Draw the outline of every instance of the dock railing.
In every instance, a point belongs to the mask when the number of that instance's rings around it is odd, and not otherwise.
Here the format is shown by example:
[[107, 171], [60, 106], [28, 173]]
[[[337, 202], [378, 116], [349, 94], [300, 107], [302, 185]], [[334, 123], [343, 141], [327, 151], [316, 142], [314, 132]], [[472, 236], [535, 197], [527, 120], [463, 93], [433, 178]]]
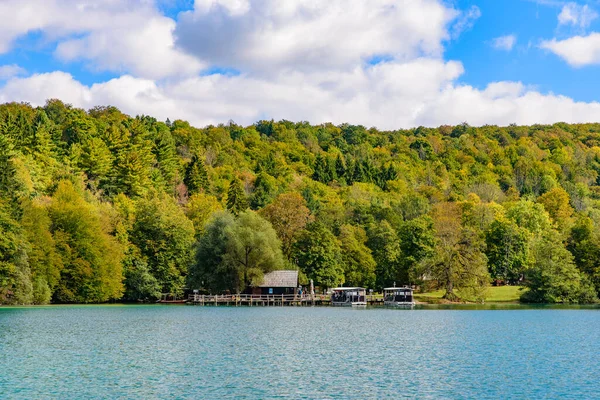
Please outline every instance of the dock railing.
[[[188, 298], [188, 303], [202, 305], [261, 305], [265, 306], [272, 305], [309, 305], [330, 303], [330, 296], [325, 294], [304, 294], [300, 295], [296, 294], [271, 294], [263, 295], [241, 294], [209, 295], [190, 294]], [[366, 301], [372, 304], [383, 302], [383, 297], [380, 295], [366, 295]]]

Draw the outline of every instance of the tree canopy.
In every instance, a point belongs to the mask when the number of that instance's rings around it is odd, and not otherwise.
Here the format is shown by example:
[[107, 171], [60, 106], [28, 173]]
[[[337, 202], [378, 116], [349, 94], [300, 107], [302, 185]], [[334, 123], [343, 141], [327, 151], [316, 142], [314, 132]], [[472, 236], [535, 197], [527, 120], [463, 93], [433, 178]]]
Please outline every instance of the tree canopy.
[[525, 285], [523, 300], [541, 302], [593, 302], [600, 292], [600, 124], [565, 124], [521, 126], [446, 126], [383, 131], [372, 127], [281, 121], [260, 121], [247, 127], [233, 123], [196, 127], [183, 120], [163, 122], [149, 116], [128, 116], [114, 107], [96, 107], [86, 111], [54, 99], [39, 108], [23, 103], [0, 104], [0, 304], [155, 300], [162, 293], [181, 293], [186, 289], [202, 289], [209, 292], [240, 291], [258, 283], [265, 272], [280, 268], [294, 268], [323, 289], [341, 284], [364, 285], [377, 290], [395, 283], [444, 289], [447, 299], [483, 300], [489, 283]]

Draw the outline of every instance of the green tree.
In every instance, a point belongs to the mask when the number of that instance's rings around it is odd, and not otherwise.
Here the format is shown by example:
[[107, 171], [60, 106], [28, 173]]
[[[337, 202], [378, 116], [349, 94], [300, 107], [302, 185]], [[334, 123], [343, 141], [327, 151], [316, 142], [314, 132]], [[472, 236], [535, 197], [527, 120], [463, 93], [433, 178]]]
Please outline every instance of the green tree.
[[252, 285], [260, 285], [264, 273], [283, 268], [284, 262], [281, 250], [281, 243], [270, 223], [251, 210], [239, 214], [234, 223], [225, 228], [225, 234], [227, 239], [226, 252], [223, 257], [224, 264], [230, 269], [235, 271], [236, 281], [236, 288], [238, 293]]
[[315, 222], [308, 225], [306, 230], [301, 233], [297, 242], [296, 241], [293, 257], [303, 273], [310, 279], [314, 280], [315, 284], [324, 288], [329, 288], [344, 283], [344, 272], [341, 257], [341, 251], [339, 242], [330, 230], [320, 222]]
[[189, 286], [195, 288], [207, 288], [217, 293], [226, 290], [237, 290], [239, 279], [236, 268], [229, 268], [232, 266], [224, 263], [223, 258], [227, 251], [228, 238], [226, 232], [227, 228], [233, 225], [235, 220], [234, 215], [226, 211], [222, 211], [214, 214], [207, 224], [203, 232], [199, 238], [195, 262], [190, 268], [188, 279]]
[[255, 183], [254, 193], [252, 195], [250, 204], [253, 209], [256, 210], [264, 207], [271, 202], [276, 193], [276, 180], [271, 176], [262, 170], [257, 176]]
[[485, 234], [486, 244], [486, 255], [488, 259], [488, 265], [491, 276], [495, 279], [503, 280], [512, 283], [518, 282], [522, 277], [529, 264], [529, 236], [524, 228], [520, 228], [515, 222], [504, 218], [494, 220]]
[[51, 232], [52, 224], [47, 208], [41, 201], [25, 201], [22, 206], [23, 210], [21, 221], [25, 236], [29, 244], [27, 251], [27, 257], [31, 272], [31, 277], [33, 285], [33, 303], [38, 304], [46, 304], [50, 302], [53, 293], [60, 280], [61, 274], [63, 267], [63, 261], [56, 248], [56, 244]]
[[341, 244], [341, 258], [344, 268], [345, 283], [351, 286], [370, 287], [374, 287], [376, 275], [376, 263], [369, 248], [366, 244], [367, 240], [367, 234], [363, 228], [356, 226], [345, 224], [340, 227], [339, 240]]
[[402, 280], [398, 279], [400, 271], [402, 267], [402, 252], [397, 233], [388, 221], [384, 220], [380, 222], [370, 224], [368, 231], [368, 239], [367, 244], [371, 250], [374, 259], [376, 263], [376, 287], [380, 289], [392, 285], [395, 281], [399, 284], [404, 283]]
[[142, 255], [147, 262], [150, 272], [158, 282], [163, 293], [180, 293], [183, 288], [188, 268], [193, 259], [193, 249], [195, 233], [193, 223], [189, 220], [173, 198], [163, 194], [156, 195], [138, 200], [136, 207], [136, 217], [131, 236], [131, 242], [138, 247]]
[[484, 301], [486, 291], [490, 278], [487, 270], [486, 257], [482, 250], [482, 244], [477, 234], [472, 230], [461, 225], [460, 209], [456, 203], [439, 203], [433, 209], [434, 224], [437, 241], [434, 254], [422, 261], [423, 273], [434, 278], [445, 291], [444, 298], [453, 301], [463, 298]]
[[106, 145], [100, 138], [95, 137], [87, 140], [82, 147], [82, 153], [78, 163], [80, 168], [87, 174], [88, 178], [92, 180], [101, 179], [105, 179], [112, 167], [113, 159], [109, 149]]
[[248, 201], [243, 189], [241, 181], [239, 179], [235, 179], [230, 182], [229, 188], [227, 194], [227, 202], [226, 200], [227, 209], [235, 215], [237, 215], [244, 211], [248, 208]]
[[600, 237], [597, 229], [592, 219], [588, 217], [580, 216], [574, 224], [567, 242], [567, 248], [573, 256], [575, 263], [579, 270], [586, 274], [592, 279], [598, 293], [600, 293]]
[[186, 169], [184, 181], [188, 189], [188, 192], [191, 194], [199, 193], [201, 191], [208, 192], [210, 191], [210, 187], [208, 175], [204, 162], [194, 155], [191, 160]]
[[318, 154], [315, 160], [313, 179], [322, 183], [328, 184], [334, 177], [332, 175], [330, 165], [327, 157], [320, 154]]
[[416, 282], [418, 274], [418, 266], [424, 259], [433, 255], [436, 241], [434, 233], [433, 222], [429, 216], [422, 216], [402, 223], [398, 229], [398, 237], [400, 244], [401, 256], [399, 260], [400, 264], [396, 272], [394, 281], [408, 284]]
[[284, 267], [284, 260], [281, 250], [281, 243], [278, 238], [270, 223], [251, 210], [240, 213], [235, 219], [229, 212], [216, 213], [207, 226], [199, 241], [195, 265], [191, 268], [188, 282], [195, 287], [203, 286], [214, 291], [230, 290], [238, 293], [253, 285], [260, 284], [264, 273]]
[[522, 200], [509, 206], [506, 215], [509, 219], [515, 222], [518, 226], [526, 229], [533, 234], [538, 234], [549, 231], [552, 226], [549, 216], [542, 204], [537, 204], [527, 200]]
[[9, 137], [0, 134], [0, 193], [3, 197], [8, 198], [13, 197], [18, 188], [19, 184], [16, 174], [16, 169], [13, 162], [13, 158], [16, 154], [12, 143]]
[[178, 171], [179, 163], [175, 142], [167, 126], [162, 123], [158, 123], [153, 142], [153, 153], [158, 163], [158, 168], [164, 180], [167, 184], [167, 188], [171, 186], [176, 180], [178, 176]]
[[207, 223], [213, 214], [223, 209], [222, 205], [215, 196], [199, 193], [191, 196], [188, 203], [186, 205], [185, 212], [187, 216], [192, 222], [197, 236], [200, 236], [203, 232]]
[[98, 208], [84, 199], [84, 194], [69, 181], [61, 181], [58, 186], [53, 196], [49, 209], [55, 243], [63, 263], [60, 279], [54, 295], [55, 300], [68, 303], [75, 302], [79, 303], [102, 302], [120, 298], [123, 292], [123, 281], [121, 261], [123, 257], [123, 250], [119, 243], [108, 232]]
[[343, 179], [346, 175], [346, 166], [341, 154], [338, 154], [336, 159], [335, 162], [335, 170], [336, 174], [339, 179]]
[[31, 280], [31, 274], [27, 261], [27, 244], [22, 234], [19, 224], [13, 219], [5, 206], [0, 201], [0, 304], [30, 304], [33, 300], [33, 288]]
[[581, 274], [574, 264], [572, 255], [563, 245], [557, 232], [551, 231], [546, 234], [535, 239], [532, 246], [532, 255], [533, 261], [531, 267], [527, 270], [525, 284], [529, 290], [524, 293], [521, 298], [524, 302], [545, 303], [589, 303], [597, 301], [595, 290], [587, 277]]
[[269, 205], [260, 211], [260, 214], [271, 223], [282, 243], [282, 249], [285, 256], [289, 259], [291, 259], [294, 244], [299, 234], [306, 226], [310, 222], [314, 219], [306, 205], [304, 198], [299, 193], [286, 193], [280, 195]]

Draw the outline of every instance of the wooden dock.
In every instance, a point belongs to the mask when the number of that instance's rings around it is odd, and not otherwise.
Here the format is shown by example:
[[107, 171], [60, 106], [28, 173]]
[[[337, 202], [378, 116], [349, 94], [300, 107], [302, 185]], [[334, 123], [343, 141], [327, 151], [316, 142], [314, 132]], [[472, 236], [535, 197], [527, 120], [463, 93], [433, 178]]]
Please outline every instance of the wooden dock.
[[[325, 295], [307, 295], [303, 296], [293, 295], [249, 295], [245, 294], [235, 295], [207, 295], [191, 294], [188, 299], [187, 304], [191, 305], [214, 306], [277, 306], [281, 307], [286, 306], [327, 306], [331, 305], [331, 300], [329, 296]], [[368, 305], [383, 305], [383, 297], [382, 296], [366, 296]]]

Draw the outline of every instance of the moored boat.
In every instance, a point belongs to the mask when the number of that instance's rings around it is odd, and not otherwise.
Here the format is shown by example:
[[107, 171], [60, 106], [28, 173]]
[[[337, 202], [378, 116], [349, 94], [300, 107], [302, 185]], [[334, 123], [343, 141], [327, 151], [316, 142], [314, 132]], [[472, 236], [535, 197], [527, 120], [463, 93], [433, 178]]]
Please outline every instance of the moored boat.
[[413, 289], [409, 287], [391, 287], [387, 288], [384, 288], [384, 306], [407, 307], [411, 307], [415, 305], [413, 294]]
[[331, 304], [334, 306], [367, 306], [366, 295], [366, 289], [358, 287], [340, 287], [332, 289], [331, 298]]

